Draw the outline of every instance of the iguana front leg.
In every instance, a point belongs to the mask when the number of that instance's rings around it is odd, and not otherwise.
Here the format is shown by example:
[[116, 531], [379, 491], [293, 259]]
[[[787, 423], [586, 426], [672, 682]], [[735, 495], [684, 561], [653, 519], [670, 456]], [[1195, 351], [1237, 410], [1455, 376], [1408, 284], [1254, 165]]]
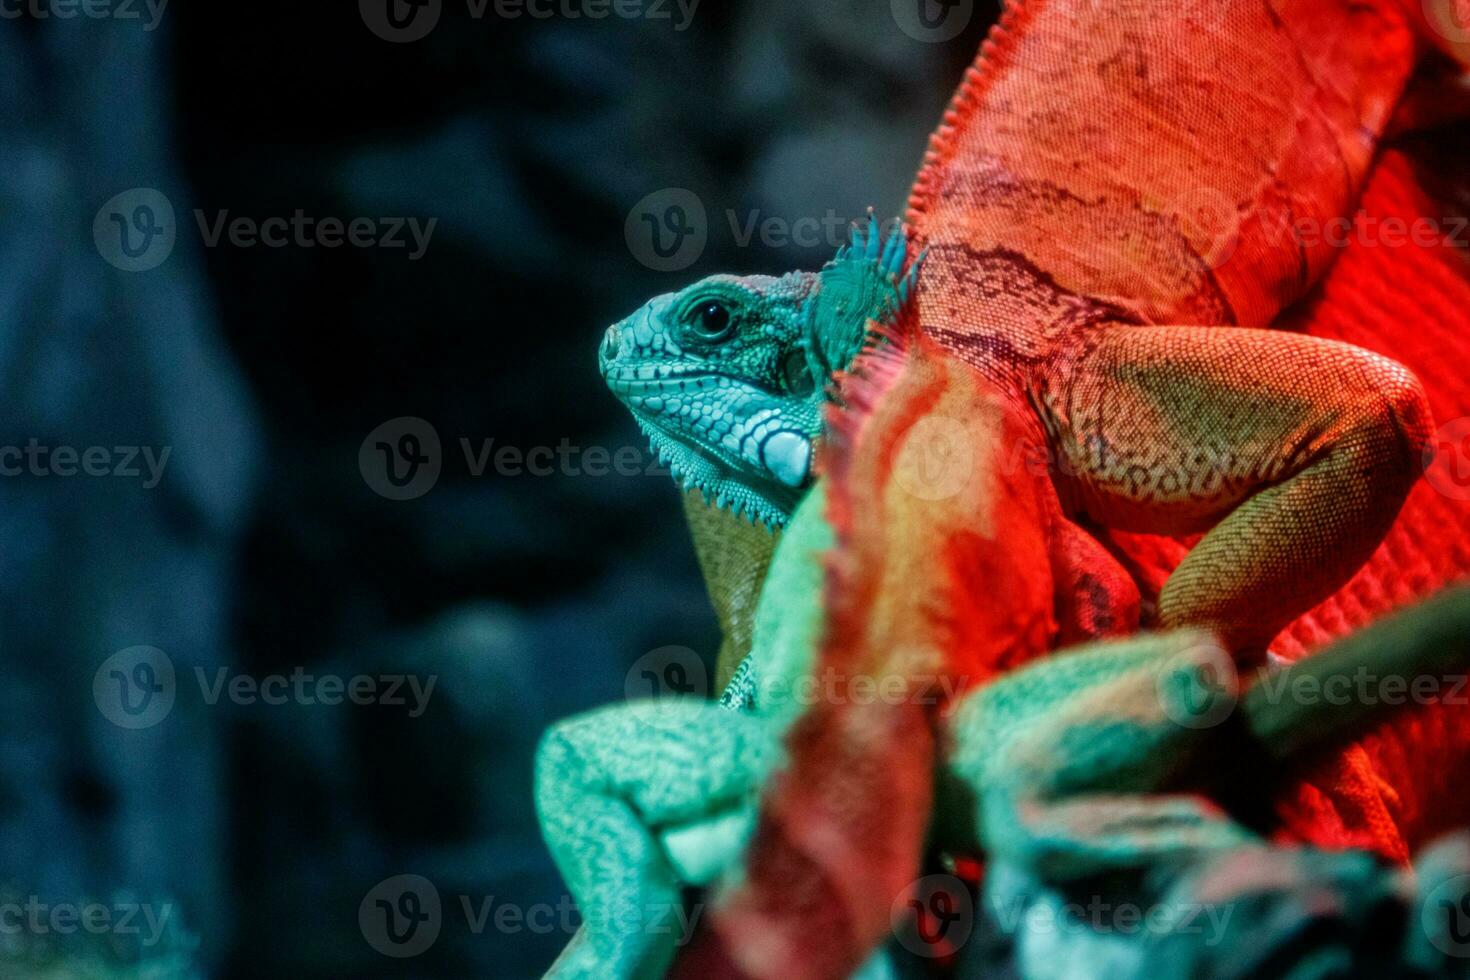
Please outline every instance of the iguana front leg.
[[1210, 629], [1236, 654], [1259, 653], [1282, 627], [1339, 588], [1375, 550], [1419, 474], [1432, 425], [1425, 395], [1410, 371], [1384, 357], [1332, 341], [1267, 331], [1197, 327], [1118, 326], [1101, 327], [1074, 352], [1060, 355], [1038, 371], [1032, 390], [1056, 455], [1055, 482], [1069, 506], [1107, 527], [1153, 533], [1207, 532], [1167, 581], [1158, 599], [1157, 624], [1165, 628], [1192, 626]]
[[[825, 490], [819, 483], [797, 509], [772, 561], [750, 636], [768, 697], [758, 697], [754, 713], [742, 713], [698, 699], [638, 702], [605, 708], [557, 723], [542, 740], [536, 759], [536, 802], [543, 833], [586, 923], [548, 974], [556, 978], [662, 977], [685, 930], [677, 929], [683, 885], [705, 884], [736, 863], [751, 829], [759, 790], [782, 756], [781, 736], [802, 706], [800, 698], [777, 696], [808, 671], [823, 619], [819, 596], [824, 557], [834, 542], [825, 517]], [[650, 928], [655, 917], [665, 928]]]
[[537, 758], [536, 802], [544, 836], [587, 925], [547, 975], [556, 978], [662, 977], [685, 931], [681, 887], [702, 883], [725, 869], [740, 852], [753, 820], [757, 792], [780, 752], [777, 733], [765, 720], [693, 700], [614, 706], [557, 724], [544, 738]]

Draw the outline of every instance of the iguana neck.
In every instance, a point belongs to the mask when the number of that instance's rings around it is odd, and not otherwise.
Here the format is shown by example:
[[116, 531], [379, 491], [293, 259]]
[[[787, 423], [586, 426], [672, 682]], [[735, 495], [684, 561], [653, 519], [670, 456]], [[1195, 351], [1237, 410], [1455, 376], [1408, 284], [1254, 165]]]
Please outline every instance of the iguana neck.
[[710, 599], [723, 635], [723, 639], [716, 665], [714, 691], [723, 690], [740, 661], [750, 652], [752, 623], [760, 590], [780, 535], [707, 502], [699, 491], [687, 491], [682, 496], [683, 508]]

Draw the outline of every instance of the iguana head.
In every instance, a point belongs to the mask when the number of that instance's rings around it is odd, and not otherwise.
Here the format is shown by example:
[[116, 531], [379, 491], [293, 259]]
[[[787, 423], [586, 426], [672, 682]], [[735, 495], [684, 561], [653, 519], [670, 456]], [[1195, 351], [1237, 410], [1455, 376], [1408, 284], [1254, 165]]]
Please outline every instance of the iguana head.
[[870, 321], [886, 322], [906, 300], [917, 273], [918, 261], [905, 273], [908, 243], [900, 226], [885, 239], [871, 214], [866, 229], [854, 228], [852, 242], [818, 273], [794, 272], [781, 277], [717, 275], [656, 299], [608, 329], [598, 354], [603, 375], [612, 391], [629, 409], [661, 459], [684, 488], [699, 491], [714, 504], [772, 528], [783, 526], [812, 478], [812, 466], [831, 374], [848, 366], [869, 338]]

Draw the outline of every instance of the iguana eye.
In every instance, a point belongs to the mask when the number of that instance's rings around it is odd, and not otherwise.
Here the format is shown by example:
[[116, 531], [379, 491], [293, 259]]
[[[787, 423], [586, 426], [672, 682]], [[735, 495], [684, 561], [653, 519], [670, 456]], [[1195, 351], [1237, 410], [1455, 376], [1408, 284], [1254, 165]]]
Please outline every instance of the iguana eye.
[[804, 349], [797, 348], [786, 355], [781, 365], [782, 379], [787, 391], [799, 397], [809, 396], [816, 388]]
[[727, 338], [732, 332], [732, 318], [729, 309], [721, 302], [715, 300], [703, 301], [692, 309], [689, 323], [691, 331], [696, 338], [705, 342], [716, 342]]

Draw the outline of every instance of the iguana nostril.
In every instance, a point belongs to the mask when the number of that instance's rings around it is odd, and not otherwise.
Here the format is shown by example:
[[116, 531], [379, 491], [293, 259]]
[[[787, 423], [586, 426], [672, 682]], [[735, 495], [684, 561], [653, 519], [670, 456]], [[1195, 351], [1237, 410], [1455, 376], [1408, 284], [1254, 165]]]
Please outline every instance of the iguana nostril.
[[620, 339], [620, 335], [617, 325], [612, 325], [606, 332], [602, 344], [600, 353], [602, 361], [607, 362], [611, 361], [617, 356]]

